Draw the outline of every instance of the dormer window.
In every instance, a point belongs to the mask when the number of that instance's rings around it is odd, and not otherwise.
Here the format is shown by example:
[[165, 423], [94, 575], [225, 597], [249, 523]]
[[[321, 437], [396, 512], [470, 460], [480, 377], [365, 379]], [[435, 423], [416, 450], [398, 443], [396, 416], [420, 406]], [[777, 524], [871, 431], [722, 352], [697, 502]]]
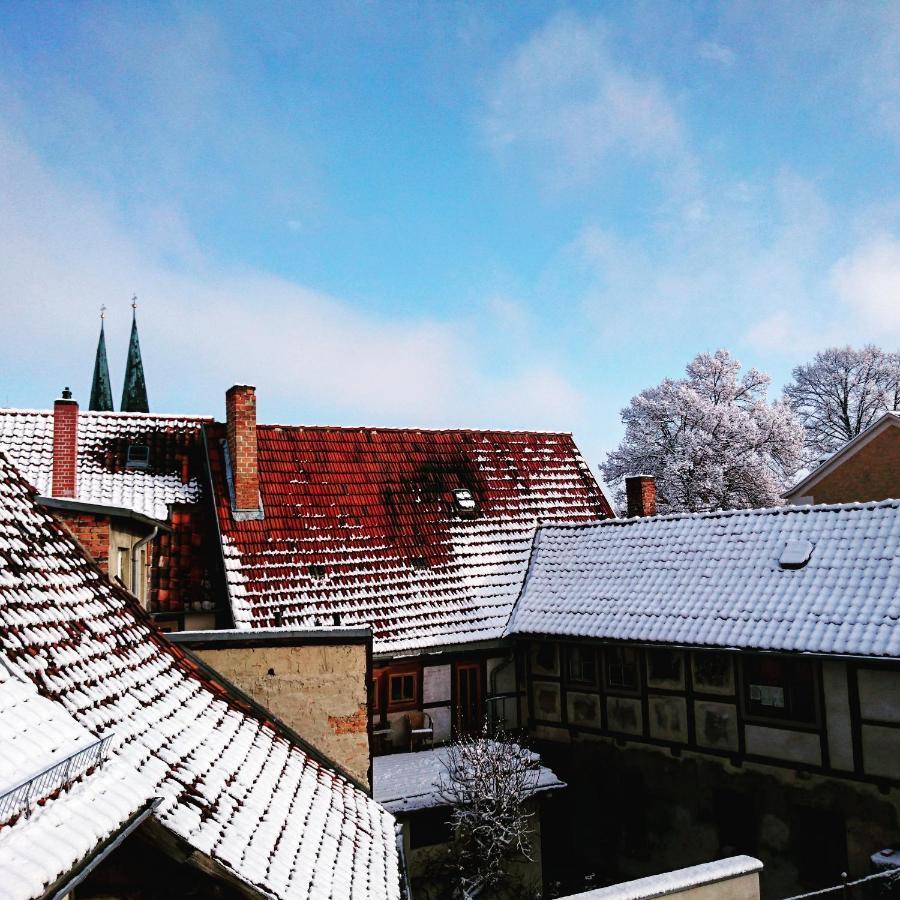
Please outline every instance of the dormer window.
[[477, 502], [469, 489], [461, 488], [453, 491], [455, 505], [460, 512], [472, 513], [477, 510]]
[[135, 444], [127, 447], [126, 468], [131, 469], [148, 469], [150, 462], [150, 446]]

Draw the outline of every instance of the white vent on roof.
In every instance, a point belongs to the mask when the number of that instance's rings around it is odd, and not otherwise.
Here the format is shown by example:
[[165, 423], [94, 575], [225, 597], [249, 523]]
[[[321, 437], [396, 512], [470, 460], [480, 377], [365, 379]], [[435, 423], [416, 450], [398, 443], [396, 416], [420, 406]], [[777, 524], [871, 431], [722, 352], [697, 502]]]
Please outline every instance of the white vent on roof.
[[798, 569], [803, 567], [809, 562], [814, 548], [812, 542], [805, 540], [796, 540], [787, 542], [779, 560], [779, 565], [785, 569]]
[[477, 503], [470, 490], [466, 489], [455, 489], [453, 492], [456, 505], [461, 511], [468, 512], [474, 512], [477, 508]]

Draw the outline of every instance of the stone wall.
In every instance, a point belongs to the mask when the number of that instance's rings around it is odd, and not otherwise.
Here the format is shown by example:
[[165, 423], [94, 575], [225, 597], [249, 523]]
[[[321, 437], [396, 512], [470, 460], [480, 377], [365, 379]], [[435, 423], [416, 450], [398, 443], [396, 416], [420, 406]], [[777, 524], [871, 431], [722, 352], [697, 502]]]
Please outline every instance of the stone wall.
[[364, 784], [369, 785], [369, 742], [367, 724], [367, 645], [363, 642], [341, 644], [318, 643], [296, 646], [229, 647], [222, 649], [194, 649], [195, 654], [280, 719], [322, 753], [337, 763]]

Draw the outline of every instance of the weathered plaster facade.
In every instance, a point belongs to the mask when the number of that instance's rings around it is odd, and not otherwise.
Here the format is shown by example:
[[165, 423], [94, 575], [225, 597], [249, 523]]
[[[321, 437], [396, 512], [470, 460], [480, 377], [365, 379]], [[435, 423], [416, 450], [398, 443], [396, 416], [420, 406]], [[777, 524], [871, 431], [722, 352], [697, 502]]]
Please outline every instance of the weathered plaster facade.
[[[255, 632], [236, 637], [235, 632], [180, 632], [171, 636], [264, 707], [313, 746], [365, 785], [370, 785], [370, 764], [367, 710], [370, 636], [342, 638], [340, 628], [331, 633], [293, 637], [290, 631], [269, 639]], [[205, 639], [211, 635], [220, 636], [218, 642]]]

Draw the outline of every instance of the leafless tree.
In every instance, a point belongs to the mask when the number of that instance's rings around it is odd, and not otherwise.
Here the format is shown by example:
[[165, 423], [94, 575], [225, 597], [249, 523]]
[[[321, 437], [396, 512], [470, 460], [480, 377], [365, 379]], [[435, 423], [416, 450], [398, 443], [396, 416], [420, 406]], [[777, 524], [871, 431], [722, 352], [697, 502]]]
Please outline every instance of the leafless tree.
[[785, 387], [785, 397], [805, 427], [808, 462], [815, 462], [823, 455], [832, 453], [870, 425], [887, 410], [896, 409], [900, 400], [900, 354], [887, 352], [873, 345], [867, 345], [858, 350], [850, 347], [832, 347], [818, 353], [812, 361], [793, 370], [793, 381]]
[[446, 803], [452, 807], [451, 824], [454, 840], [453, 864], [461, 897], [471, 897], [488, 889], [501, 887], [508, 877], [507, 864], [514, 859], [531, 860], [530, 831], [534, 813], [527, 810], [526, 801], [536, 792], [540, 769], [539, 757], [502, 732], [491, 736], [486, 722], [479, 735], [462, 735], [451, 744], [439, 785], [439, 792]]

